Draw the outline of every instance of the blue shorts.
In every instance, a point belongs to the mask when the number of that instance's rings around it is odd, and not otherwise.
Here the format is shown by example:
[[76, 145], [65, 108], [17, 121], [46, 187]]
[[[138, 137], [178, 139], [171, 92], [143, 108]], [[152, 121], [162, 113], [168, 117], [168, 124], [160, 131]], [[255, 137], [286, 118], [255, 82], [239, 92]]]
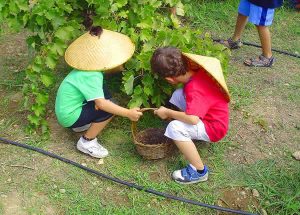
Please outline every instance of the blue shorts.
[[250, 22], [254, 24], [254, 25], [263, 26], [270, 26], [272, 23], [274, 15], [274, 9], [266, 8], [254, 5], [247, 0], [241, 0], [239, 5], [238, 12], [242, 15], [249, 17], [248, 20]]
[[[82, 108], [82, 110], [80, 115], [77, 121], [71, 126], [68, 128], [75, 128], [83, 126], [90, 123], [96, 122], [101, 122], [105, 121], [113, 116], [113, 114], [106, 112], [102, 110], [96, 110], [95, 107], [95, 102], [93, 101], [88, 101]], [[111, 100], [111, 96], [105, 86], [104, 88], [104, 93], [105, 99]]]

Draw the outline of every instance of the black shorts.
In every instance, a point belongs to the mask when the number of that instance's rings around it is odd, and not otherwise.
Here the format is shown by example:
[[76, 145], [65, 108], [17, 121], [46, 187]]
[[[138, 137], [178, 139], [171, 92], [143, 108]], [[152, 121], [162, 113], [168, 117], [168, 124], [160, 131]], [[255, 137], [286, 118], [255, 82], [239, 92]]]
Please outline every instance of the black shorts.
[[[113, 114], [106, 112], [102, 110], [96, 110], [95, 107], [95, 103], [94, 101], [90, 101], [88, 102], [84, 101], [84, 103], [86, 103], [82, 108], [81, 114], [80, 115], [77, 121], [71, 126], [68, 128], [73, 128], [80, 127], [93, 122], [102, 122], [107, 120], [113, 116]], [[104, 89], [104, 93], [105, 99], [111, 100], [111, 95], [107, 89], [105, 87]]]

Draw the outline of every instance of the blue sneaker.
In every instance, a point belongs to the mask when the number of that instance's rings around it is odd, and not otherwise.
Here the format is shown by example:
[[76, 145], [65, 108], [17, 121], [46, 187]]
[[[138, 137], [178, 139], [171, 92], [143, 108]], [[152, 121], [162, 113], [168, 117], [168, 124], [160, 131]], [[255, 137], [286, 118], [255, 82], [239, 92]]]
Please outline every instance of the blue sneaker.
[[196, 169], [195, 171], [190, 164], [186, 166], [188, 167], [182, 168], [184, 169], [174, 171], [172, 175], [172, 177], [177, 183], [184, 184], [191, 184], [199, 182], [207, 181], [208, 179], [208, 170], [207, 166], [204, 166], [204, 173], [202, 174], [198, 173]]

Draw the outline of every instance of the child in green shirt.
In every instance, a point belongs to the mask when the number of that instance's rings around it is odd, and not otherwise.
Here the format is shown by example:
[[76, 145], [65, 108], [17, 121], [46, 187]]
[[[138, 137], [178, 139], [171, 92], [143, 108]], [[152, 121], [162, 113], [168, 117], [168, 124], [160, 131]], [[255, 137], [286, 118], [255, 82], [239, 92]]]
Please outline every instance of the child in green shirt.
[[67, 49], [65, 55], [65, 60], [70, 66], [74, 68], [63, 81], [58, 89], [55, 106], [55, 112], [59, 123], [64, 127], [71, 128], [77, 132], [86, 131], [77, 142], [77, 149], [82, 152], [97, 158], [102, 158], [108, 156], [108, 150], [99, 144], [96, 137], [105, 127], [110, 121], [114, 115], [126, 117], [133, 121], [137, 121], [142, 114], [138, 108], [128, 109], [120, 106], [111, 101], [111, 96], [103, 86], [103, 72], [107, 73], [119, 71], [122, 66], [133, 54], [135, 49], [134, 45], [128, 37], [122, 34], [97, 27], [92, 27], [90, 32], [86, 33], [74, 41]]

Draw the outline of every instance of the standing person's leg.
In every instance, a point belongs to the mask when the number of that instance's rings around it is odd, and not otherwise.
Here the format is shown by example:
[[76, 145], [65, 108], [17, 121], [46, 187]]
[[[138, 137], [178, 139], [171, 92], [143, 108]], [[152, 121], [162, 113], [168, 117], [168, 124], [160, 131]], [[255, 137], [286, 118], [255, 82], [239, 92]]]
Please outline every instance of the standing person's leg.
[[233, 36], [226, 40], [220, 40], [220, 43], [227, 47], [227, 48], [232, 49], [237, 49], [241, 47], [242, 46], [242, 42], [240, 40], [241, 37], [244, 29], [247, 23], [248, 17], [243, 15], [239, 13], [237, 17], [237, 19], [235, 29]]
[[271, 35], [268, 26], [256, 26], [257, 28], [260, 39], [260, 40], [262, 47], [262, 52], [263, 56], [267, 58], [271, 58], [272, 57], [271, 42]]
[[271, 35], [269, 29], [269, 27], [272, 23], [274, 15], [275, 10], [273, 9], [265, 8], [257, 6], [252, 4], [250, 9], [249, 22], [254, 23], [252, 24], [256, 25], [261, 43], [262, 49], [262, 54], [257, 58], [251, 58], [244, 61], [245, 64], [249, 66], [264, 67], [271, 67], [273, 64], [275, 59], [272, 55], [271, 44]]
[[237, 19], [234, 33], [232, 37], [232, 40], [235, 42], [241, 39], [242, 34], [244, 30], [248, 20], [248, 16], [243, 15], [239, 13], [237, 17]]
[[242, 34], [247, 23], [250, 10], [250, 3], [247, 1], [249, 0], [241, 0], [238, 9], [238, 14], [236, 22], [235, 29], [233, 36], [226, 40], [222, 40], [219, 42], [228, 48], [233, 49], [237, 49], [241, 47], [242, 45], [241, 41], [240, 40], [242, 36]]

